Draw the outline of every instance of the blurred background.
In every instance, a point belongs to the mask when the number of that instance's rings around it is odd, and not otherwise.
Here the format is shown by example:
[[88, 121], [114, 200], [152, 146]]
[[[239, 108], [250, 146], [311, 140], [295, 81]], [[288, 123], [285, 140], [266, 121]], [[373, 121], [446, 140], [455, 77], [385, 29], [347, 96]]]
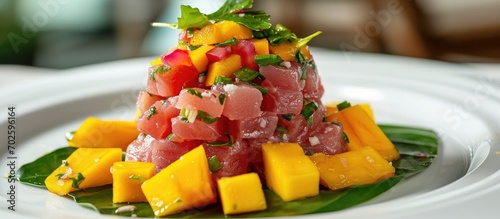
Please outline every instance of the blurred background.
[[[319, 30], [324, 33], [313, 40], [309, 45], [342, 51], [380, 53], [440, 60], [452, 62], [500, 62], [500, 1], [495, 0], [308, 0], [254, 0], [254, 10], [267, 10], [273, 24], [281, 23], [290, 28], [301, 38]], [[189, 4], [200, 8], [203, 13], [214, 12], [224, 1], [220, 0], [70, 0], [0, 0], [0, 64], [16, 64], [49, 68], [62, 69], [102, 62], [137, 57], [158, 55], [176, 44], [178, 31], [164, 28], [151, 28], [150, 23], [155, 21], [166, 22], [176, 22], [181, 4]]]

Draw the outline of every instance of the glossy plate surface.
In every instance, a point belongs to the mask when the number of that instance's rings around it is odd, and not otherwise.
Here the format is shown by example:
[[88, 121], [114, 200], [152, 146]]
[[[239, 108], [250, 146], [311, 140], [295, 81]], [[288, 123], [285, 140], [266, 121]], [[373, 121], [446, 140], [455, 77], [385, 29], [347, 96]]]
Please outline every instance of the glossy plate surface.
[[[440, 217], [466, 219], [479, 215], [483, 218], [498, 218], [498, 199], [500, 195], [500, 76], [481, 74], [465, 66], [415, 59], [400, 58], [391, 56], [344, 53], [315, 49], [313, 53], [326, 91], [323, 101], [347, 100], [354, 102], [367, 102], [372, 104], [378, 123], [405, 125], [432, 129], [439, 133], [441, 142], [436, 160], [426, 171], [401, 183], [382, 195], [364, 204], [346, 210], [324, 214], [307, 215], [298, 217], [337, 218], [436, 218]], [[56, 148], [66, 145], [64, 137], [65, 132], [76, 129], [87, 116], [96, 116], [102, 118], [129, 119], [134, 115], [136, 93], [143, 88], [146, 81], [146, 69], [152, 57], [93, 65], [72, 69], [51, 78], [0, 90], [0, 106], [4, 116], [0, 118], [0, 128], [2, 138], [0, 154], [0, 174], [9, 173], [9, 161], [15, 160], [17, 168]], [[112, 218], [81, 207], [69, 199], [50, 194], [45, 190], [16, 183], [16, 212], [8, 211], [10, 184], [3, 178], [0, 182], [0, 218]], [[5, 138], [7, 130], [7, 106], [16, 106], [16, 142], [15, 159], [9, 159]]]

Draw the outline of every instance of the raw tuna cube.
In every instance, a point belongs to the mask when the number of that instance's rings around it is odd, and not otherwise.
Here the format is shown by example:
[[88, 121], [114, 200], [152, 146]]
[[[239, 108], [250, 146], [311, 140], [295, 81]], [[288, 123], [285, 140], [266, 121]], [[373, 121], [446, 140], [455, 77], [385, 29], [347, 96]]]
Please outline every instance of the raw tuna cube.
[[221, 93], [216, 91], [197, 88], [191, 88], [187, 89], [184, 89], [180, 92], [178, 102], [174, 105], [179, 109], [183, 108], [188, 109], [193, 109], [203, 111], [207, 113], [213, 117], [220, 117], [223, 111], [225, 103], [220, 97]]
[[149, 162], [152, 160], [151, 147], [151, 143], [156, 140], [152, 137], [148, 135], [144, 134], [141, 133], [136, 140], [132, 141], [127, 148], [126, 152], [126, 156], [125, 160], [128, 161], [132, 161]]
[[231, 120], [241, 120], [247, 118], [253, 118], [258, 117], [261, 113], [261, 106], [263, 98], [262, 94], [259, 90], [252, 86], [247, 84], [228, 84], [223, 86], [224, 90], [226, 94], [225, 105], [222, 114]]
[[155, 168], [156, 172], [158, 172], [172, 163], [178, 159], [183, 155], [188, 152], [202, 143], [201, 141], [186, 141], [182, 143], [176, 143], [171, 141], [167, 139], [160, 140], [156, 140], [151, 143], [151, 152], [152, 162], [155, 163]]
[[282, 114], [291, 114], [296, 115], [300, 114], [303, 104], [303, 94], [299, 91], [291, 91], [280, 89], [273, 87], [268, 88], [268, 93], [264, 96], [262, 104], [262, 110], [264, 111], [273, 112], [279, 115]]
[[136, 104], [139, 110], [141, 110], [141, 112], [145, 112], [147, 110], [156, 102], [160, 100], [164, 100], [165, 98], [160, 96], [149, 93], [145, 91], [140, 91], [138, 95], [137, 102]]
[[310, 66], [307, 67], [305, 85], [303, 91], [302, 91], [304, 95], [305, 98], [317, 98], [315, 99], [321, 98], [322, 92], [320, 88], [322, 87], [317, 71]]
[[283, 116], [279, 116], [279, 119], [278, 126], [281, 126], [287, 129], [287, 131], [283, 136], [283, 141], [286, 142], [298, 142], [299, 144], [307, 140], [308, 134], [307, 136], [310, 126], [308, 126], [307, 122], [303, 116], [299, 114], [300, 115], [293, 115], [290, 120], [285, 119]]
[[296, 91], [300, 91], [301, 89], [300, 83], [301, 71], [301, 64], [294, 62], [289, 62], [291, 63], [289, 68], [282, 66], [275, 66], [271, 65], [265, 66], [261, 66], [259, 70], [262, 75], [266, 78], [261, 85], [267, 88], [271, 88], [273, 87], [277, 88], [281, 90]]
[[196, 120], [192, 123], [181, 121], [181, 117], [175, 117], [171, 119], [172, 123], [172, 132], [176, 137], [185, 140], [183, 141], [196, 140], [201, 140], [210, 142], [215, 141], [220, 138], [223, 134], [223, 129], [221, 124], [222, 124], [219, 120], [215, 122], [207, 125], [204, 121]]
[[255, 63], [255, 55], [257, 55], [255, 47], [253, 43], [247, 40], [238, 40], [238, 44], [231, 46], [232, 51], [234, 54], [238, 54], [241, 58], [243, 67], [247, 67], [252, 69], [254, 70], [258, 70], [259, 66]]
[[[153, 71], [150, 75], [150, 78], [147, 80], [153, 80], [156, 84], [157, 92], [159, 96], [169, 97], [178, 95], [181, 90], [189, 84], [193, 84], [197, 82], [199, 74], [197, 70], [194, 66], [179, 65], [175, 66], [164, 66], [162, 70]], [[152, 77], [151, 75], [151, 74], [155, 73]]]
[[156, 139], [162, 139], [167, 137], [172, 131], [171, 123], [169, 121], [173, 118], [179, 115], [180, 111], [171, 104], [170, 101], [162, 101], [164, 100], [156, 102], [139, 117], [137, 121], [137, 127], [140, 132], [150, 135]]
[[223, 146], [215, 147], [204, 144], [204, 148], [208, 158], [210, 158], [215, 155], [223, 168], [213, 174], [214, 180], [218, 179], [222, 177], [226, 177], [238, 175], [242, 174], [247, 173], [248, 169], [250, 149], [245, 141], [235, 141], [231, 147]]
[[347, 146], [344, 140], [342, 135], [343, 131], [342, 127], [338, 125], [329, 123], [322, 123], [314, 127], [314, 130], [311, 130], [309, 134], [308, 141], [304, 142], [301, 144], [304, 149], [307, 155], [311, 155], [315, 153], [323, 153], [329, 155], [341, 153], [347, 151]]
[[270, 138], [273, 134], [276, 129], [278, 121], [278, 118], [276, 114], [268, 112], [264, 112], [261, 116], [254, 118], [245, 118], [247, 119], [229, 121], [229, 128], [228, 130], [230, 135], [237, 139], [244, 138]]

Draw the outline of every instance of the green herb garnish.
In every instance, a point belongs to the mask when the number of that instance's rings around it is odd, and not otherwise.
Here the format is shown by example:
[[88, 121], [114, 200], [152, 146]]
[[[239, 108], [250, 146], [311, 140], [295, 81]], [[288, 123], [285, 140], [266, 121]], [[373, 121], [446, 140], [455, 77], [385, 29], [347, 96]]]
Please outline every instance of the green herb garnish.
[[199, 110], [198, 111], [198, 115], [197, 113], [196, 119], [200, 120], [207, 124], [211, 124], [217, 121], [218, 119], [218, 117], [212, 117], [206, 112]]
[[239, 42], [238, 41], [237, 39], [233, 37], [234, 38], [232, 38], [220, 43], [214, 44], [214, 46], [218, 47], [222, 47], [231, 45], [235, 45]]
[[288, 121], [290, 121], [292, 119], [293, 115], [291, 114], [283, 114], [282, 117]]
[[163, 74], [171, 69], [169, 66], [165, 65], [159, 65], [155, 67], [153, 71], [152, 71], [150, 75], [150, 79], [151, 81], [155, 81], [155, 75], [158, 74]]
[[72, 179], [72, 187], [78, 189], [79, 189], [79, 186], [81, 183], [85, 178], [82, 174], [83, 173], [77, 173], [77, 174], [74, 178], [70, 178]]
[[185, 89], [189, 94], [194, 95], [200, 98], [203, 98], [201, 92], [195, 89], [189, 88], [185, 88]]
[[229, 78], [222, 76], [217, 76], [214, 80], [214, 84], [229, 84], [233, 82], [234, 81], [230, 78]]
[[257, 71], [255, 71], [247, 67], [244, 67], [233, 73], [237, 79], [238, 78], [241, 81], [245, 82], [249, 82], [253, 80], [259, 76], [261, 74]]
[[132, 175], [131, 176], [130, 174], [129, 179], [140, 181], [144, 181], [147, 180], [139, 175], [135, 174]]
[[344, 132], [343, 131], [342, 136], [343, 138], [346, 143], [350, 143], [350, 141], [347, 134]]
[[219, 100], [220, 105], [223, 105], [226, 97], [227, 96], [223, 93], [221, 93], [218, 98]]
[[212, 173], [216, 173], [217, 172], [221, 169], [222, 169], [222, 166], [219, 161], [217, 157], [215, 155], [211, 157], [208, 160], [208, 162], [209, 168]]
[[209, 146], [216, 147], [223, 146], [227, 146], [231, 147], [233, 143], [233, 139], [231, 135], [227, 134], [225, 135], [228, 137], [228, 141], [227, 142], [219, 141], [219, 140], [212, 142], [207, 142], [208, 147]]
[[151, 106], [148, 110], [148, 115], [147, 113], [146, 117], [148, 120], [154, 115], [157, 114], [157, 110], [155, 106]]
[[256, 64], [263, 66], [272, 65], [278, 65], [282, 63], [283, 61], [283, 59], [277, 55], [273, 54], [268, 54], [266, 55], [257, 55], [255, 56], [255, 60]]
[[267, 88], [261, 86], [255, 83], [248, 83], [257, 89], [263, 94], [261, 95], [266, 95], [268, 92]]
[[309, 103], [305, 105], [301, 112], [301, 113], [307, 121], [308, 125], [312, 125], [313, 121], [312, 118], [314, 117], [311, 117], [313, 114], [318, 108], [318, 107], [315, 102], [309, 102]]
[[348, 101], [344, 101], [338, 104], [337, 105], [338, 110], [340, 111], [345, 109], [351, 107], [351, 105]]

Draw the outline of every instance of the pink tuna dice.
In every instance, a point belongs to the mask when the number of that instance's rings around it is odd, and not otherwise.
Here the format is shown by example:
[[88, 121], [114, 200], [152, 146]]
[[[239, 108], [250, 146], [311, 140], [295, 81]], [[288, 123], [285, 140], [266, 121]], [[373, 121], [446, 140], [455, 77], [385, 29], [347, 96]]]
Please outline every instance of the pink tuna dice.
[[223, 86], [226, 96], [225, 101], [225, 105], [222, 114], [231, 120], [241, 120], [247, 118], [253, 118], [258, 117], [261, 113], [261, 106], [263, 98], [262, 94], [259, 90], [252, 86], [247, 84], [228, 84]]
[[125, 160], [128, 161], [134, 161], [149, 162], [152, 160], [151, 149], [151, 143], [156, 140], [152, 137], [141, 133], [142, 134], [139, 134], [138, 138], [131, 142], [127, 148], [126, 152], [126, 156]]
[[150, 135], [156, 139], [162, 139], [167, 137], [172, 131], [171, 123], [170, 122], [171, 118], [175, 117], [179, 115], [180, 111], [171, 104], [170, 101], [165, 101], [161, 100], [156, 102], [139, 117], [137, 121], [137, 127], [140, 132], [145, 133]]
[[322, 123], [314, 127], [314, 130], [310, 130], [308, 140], [301, 144], [307, 154], [311, 155], [315, 153], [322, 153], [330, 155], [341, 153], [347, 151], [347, 146], [344, 140], [342, 135], [343, 131], [342, 127], [338, 125], [329, 123]]
[[259, 70], [262, 75], [266, 78], [261, 85], [264, 87], [269, 88], [273, 87], [277, 88], [281, 90], [296, 91], [301, 91], [302, 89], [300, 85], [301, 69], [301, 64], [296, 62], [292, 62], [289, 67], [268, 65], [269, 66], [261, 66]]
[[196, 120], [192, 123], [182, 121], [180, 117], [176, 117], [171, 119], [172, 123], [172, 132], [177, 139], [181, 139], [185, 141], [194, 140], [201, 140], [210, 142], [215, 141], [223, 135], [223, 131], [222, 124], [219, 120], [215, 122], [207, 125], [204, 121]]
[[179, 109], [185, 108], [188, 109], [193, 109], [206, 112], [213, 117], [218, 117], [222, 114], [225, 103], [224, 98], [220, 97], [221, 93], [217, 91], [212, 90], [208, 90], [197, 88], [190, 88], [188, 89], [184, 89], [180, 92], [179, 97], [175, 106]]
[[275, 113], [279, 115], [282, 114], [290, 114], [297, 115], [301, 112], [303, 104], [303, 94], [299, 91], [290, 91], [277, 88], [273, 87], [268, 89], [268, 93], [264, 96], [262, 106], [262, 110]]
[[278, 121], [278, 118], [276, 114], [268, 112], [264, 112], [261, 116], [254, 118], [248, 118], [241, 120], [234, 120], [228, 122], [228, 131], [231, 136], [236, 139], [247, 138], [270, 138], [273, 134], [276, 129]]

